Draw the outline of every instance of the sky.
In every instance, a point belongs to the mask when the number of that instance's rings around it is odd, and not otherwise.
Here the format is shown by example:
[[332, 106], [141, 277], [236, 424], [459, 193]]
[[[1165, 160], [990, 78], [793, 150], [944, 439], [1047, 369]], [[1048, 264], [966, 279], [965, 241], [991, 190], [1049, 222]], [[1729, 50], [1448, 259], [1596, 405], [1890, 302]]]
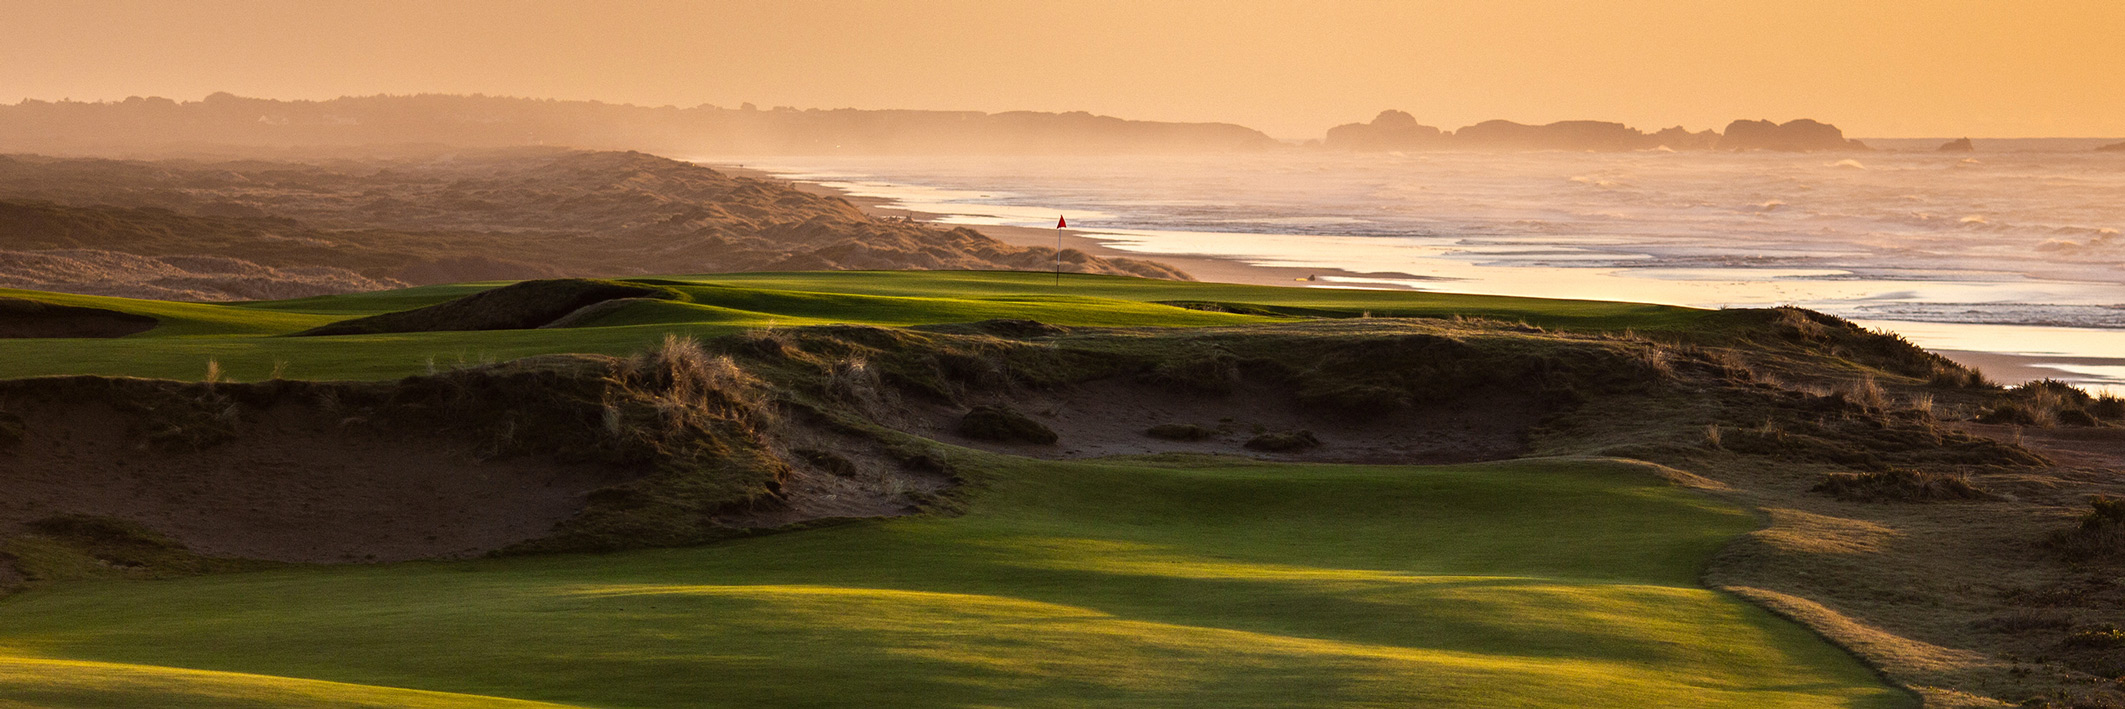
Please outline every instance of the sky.
[[196, 100], [216, 91], [263, 98], [314, 99], [385, 93], [471, 93], [643, 104], [1068, 111], [1081, 110], [1136, 119], [1235, 122], [1284, 138], [1309, 138], [1392, 107], [1447, 129], [1497, 117], [1533, 124], [1570, 119], [1616, 120], [1639, 127], [1719, 128], [1735, 118], [1817, 118], [1859, 137], [2125, 137], [2125, 0], [1666, 0], [1273, 1], [931, 0], [616, 2], [524, 0], [490, 1], [0, 0], [0, 100], [117, 100], [136, 95]]

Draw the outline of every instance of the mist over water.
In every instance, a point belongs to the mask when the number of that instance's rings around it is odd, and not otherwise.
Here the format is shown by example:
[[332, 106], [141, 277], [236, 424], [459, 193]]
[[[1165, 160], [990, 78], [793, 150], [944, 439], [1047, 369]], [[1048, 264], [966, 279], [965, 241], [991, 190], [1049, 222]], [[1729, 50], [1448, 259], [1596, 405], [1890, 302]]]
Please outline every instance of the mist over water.
[[1061, 212], [1079, 232], [1138, 253], [1221, 256], [1260, 264], [1358, 272], [1322, 278], [1332, 285], [1637, 301], [1712, 307], [1795, 304], [1898, 329], [1930, 347], [2073, 357], [2079, 365], [2052, 367], [2064, 378], [2095, 385], [2117, 384], [2125, 369], [2080, 360], [2125, 355], [2125, 153], [2043, 151], [2051, 143], [2030, 143], [2040, 150], [1957, 153], [1898, 151], [1846, 154], [1688, 153], [1346, 154], [1313, 152], [1175, 157], [778, 159], [769, 167], [792, 178], [820, 180], [959, 223], [1048, 227]]

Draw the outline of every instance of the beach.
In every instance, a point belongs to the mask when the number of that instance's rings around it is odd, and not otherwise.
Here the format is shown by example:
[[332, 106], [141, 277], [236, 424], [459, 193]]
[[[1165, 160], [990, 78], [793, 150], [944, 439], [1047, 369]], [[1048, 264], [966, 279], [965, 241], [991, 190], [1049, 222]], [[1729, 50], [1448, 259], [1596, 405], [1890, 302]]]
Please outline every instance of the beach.
[[[795, 181], [804, 189], [844, 197], [871, 214], [974, 229], [1011, 245], [1054, 246], [1058, 230], [1039, 227], [1061, 214], [1083, 228], [1062, 229], [1062, 246], [1098, 256], [1157, 260], [1209, 282], [1398, 289], [1723, 307], [1807, 306], [1905, 336], [2005, 383], [2057, 378], [2097, 392], [2125, 393], [2125, 319], [2125, 289], [2113, 277], [2119, 262], [2105, 249], [2125, 215], [2104, 207], [2097, 193], [2115, 180], [2105, 159], [2057, 152], [1949, 158], [1915, 153], [1868, 155], [1865, 162], [1803, 156], [1353, 156], [1014, 161], [1007, 166], [978, 162], [782, 158], [769, 165], [700, 159], [719, 168]], [[1999, 183], [2041, 178], [2081, 180], [2085, 189], [2042, 204], [1995, 198]]]

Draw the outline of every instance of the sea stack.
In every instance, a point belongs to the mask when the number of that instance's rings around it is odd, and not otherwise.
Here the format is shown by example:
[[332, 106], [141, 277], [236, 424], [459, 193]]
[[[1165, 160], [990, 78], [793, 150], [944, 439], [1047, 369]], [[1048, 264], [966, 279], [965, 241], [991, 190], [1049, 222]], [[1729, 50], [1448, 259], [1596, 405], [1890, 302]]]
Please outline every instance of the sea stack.
[[1974, 152], [1974, 146], [1970, 138], [1965, 137], [1945, 143], [1937, 148], [1937, 152]]
[[1781, 124], [1767, 120], [1736, 120], [1728, 125], [1718, 145], [1718, 149], [1733, 151], [1758, 150], [1790, 152], [1869, 150], [1861, 141], [1845, 139], [1840, 128], [1810, 119], [1798, 119]]

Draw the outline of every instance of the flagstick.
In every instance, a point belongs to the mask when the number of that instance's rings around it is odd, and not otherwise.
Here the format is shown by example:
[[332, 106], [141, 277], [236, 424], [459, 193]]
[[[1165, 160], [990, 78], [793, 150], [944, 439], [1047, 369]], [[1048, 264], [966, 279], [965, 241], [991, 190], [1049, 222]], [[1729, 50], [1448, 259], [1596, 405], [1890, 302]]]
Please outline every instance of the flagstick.
[[1054, 278], [1055, 286], [1059, 288], [1060, 282], [1060, 274], [1063, 228], [1066, 221], [1059, 217], [1058, 224], [1056, 229], [1057, 239], [1057, 244], [1055, 254], [1055, 273]]

